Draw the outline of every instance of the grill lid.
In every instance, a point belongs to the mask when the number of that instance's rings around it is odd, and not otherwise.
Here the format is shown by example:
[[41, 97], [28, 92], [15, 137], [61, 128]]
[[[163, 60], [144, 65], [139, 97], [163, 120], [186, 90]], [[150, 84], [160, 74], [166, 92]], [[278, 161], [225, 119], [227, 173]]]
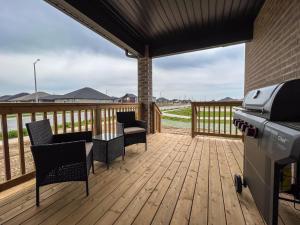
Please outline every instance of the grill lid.
[[254, 90], [248, 92], [243, 101], [243, 106], [245, 109], [257, 114], [260, 116], [272, 121], [286, 121], [295, 122], [300, 121], [300, 79], [289, 81], [275, 85], [269, 86]]

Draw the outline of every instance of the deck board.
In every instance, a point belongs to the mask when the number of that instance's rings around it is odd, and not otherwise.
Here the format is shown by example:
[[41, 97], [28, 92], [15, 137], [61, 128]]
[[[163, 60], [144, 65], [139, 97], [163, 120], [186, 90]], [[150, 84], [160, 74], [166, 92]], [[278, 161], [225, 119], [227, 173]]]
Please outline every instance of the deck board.
[[[30, 181], [19, 187], [0, 194], [0, 224], [105, 224], [126, 225], [132, 224], [136, 225], [165, 224], [180, 225], [225, 224], [229, 225], [242, 224], [265, 224], [256, 207], [249, 189], [245, 188], [240, 196], [235, 191], [233, 181], [234, 174], [241, 174], [243, 167], [243, 144], [240, 140], [200, 136], [193, 139], [187, 135], [161, 133], [148, 136], [148, 151], [144, 151], [143, 144], [130, 146], [126, 151], [125, 161], [118, 159], [113, 162], [109, 170], [102, 163], [96, 163], [95, 174], [91, 174], [89, 179], [90, 185], [90, 195], [86, 198], [84, 184], [79, 182], [57, 184], [41, 187], [41, 207], [35, 207], [35, 198], [34, 181]], [[279, 223], [284, 225], [299, 224], [300, 215], [289, 202], [280, 205], [280, 214]]]

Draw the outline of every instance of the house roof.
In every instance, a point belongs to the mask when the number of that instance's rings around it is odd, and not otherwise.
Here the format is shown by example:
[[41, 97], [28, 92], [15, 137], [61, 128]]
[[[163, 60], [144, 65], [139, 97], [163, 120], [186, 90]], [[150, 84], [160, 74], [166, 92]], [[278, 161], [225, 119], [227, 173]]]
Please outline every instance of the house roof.
[[29, 95], [29, 93], [17, 93], [19, 94], [11, 95], [5, 95], [0, 97], [0, 101], [10, 101], [12, 99], [24, 96]]
[[39, 98], [39, 99], [44, 100], [53, 100], [58, 99], [63, 95], [47, 95], [49, 96], [44, 96]]
[[[35, 100], [36, 94], [34, 93], [26, 95], [19, 97], [10, 99], [9, 101], [14, 102], [18, 101], [22, 102], [33, 101]], [[37, 95], [39, 99], [49, 95], [48, 93], [44, 92], [37, 92]]]
[[86, 88], [79, 89], [61, 96], [57, 99], [85, 99], [102, 100], [112, 100], [112, 98], [111, 97], [100, 92], [94, 89], [88, 87], [84, 87]]
[[0, 97], [0, 101], [8, 101], [8, 99], [12, 96], [10, 95], [5, 95]]
[[215, 0], [178, 0], [174, 1], [156, 0], [151, 1], [143, 0], [127, 0], [125, 1], [113, 0], [89, 1], [83, 0], [45, 0], [60, 10], [122, 48], [136, 55], [145, 55], [145, 46], [149, 46], [149, 56], [155, 57], [208, 48], [243, 42], [251, 40], [253, 36], [253, 24], [255, 19], [265, 0], [225, 0], [221, 1]]
[[166, 98], [162, 97], [161, 97], [156, 100], [159, 102], [161, 101], [162, 102], [170, 101]]
[[126, 97], [133, 98], [137, 98], [137, 96], [135, 94], [127, 93], [121, 98], [128, 98]]

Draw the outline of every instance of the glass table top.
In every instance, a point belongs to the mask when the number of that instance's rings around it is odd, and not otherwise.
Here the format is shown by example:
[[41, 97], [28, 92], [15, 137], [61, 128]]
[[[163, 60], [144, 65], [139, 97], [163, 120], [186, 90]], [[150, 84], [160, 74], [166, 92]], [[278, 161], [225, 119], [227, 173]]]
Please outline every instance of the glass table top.
[[107, 141], [123, 136], [123, 134], [109, 133], [101, 133], [103, 134], [93, 136], [93, 140]]

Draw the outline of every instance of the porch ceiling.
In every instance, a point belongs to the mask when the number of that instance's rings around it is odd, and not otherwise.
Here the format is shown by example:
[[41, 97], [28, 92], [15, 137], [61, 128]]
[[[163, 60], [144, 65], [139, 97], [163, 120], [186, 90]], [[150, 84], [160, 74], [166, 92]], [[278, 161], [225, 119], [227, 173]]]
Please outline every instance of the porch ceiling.
[[149, 46], [149, 56], [156, 57], [190, 51], [248, 41], [252, 39], [253, 31], [253, 23], [257, 15], [265, 0], [155, 0], [150, 1], [140, 0], [92, 0], [88, 1], [84, 0], [46, 0], [46, 1], [83, 24], [122, 48], [129, 51], [134, 54], [144, 55], [145, 44]]

